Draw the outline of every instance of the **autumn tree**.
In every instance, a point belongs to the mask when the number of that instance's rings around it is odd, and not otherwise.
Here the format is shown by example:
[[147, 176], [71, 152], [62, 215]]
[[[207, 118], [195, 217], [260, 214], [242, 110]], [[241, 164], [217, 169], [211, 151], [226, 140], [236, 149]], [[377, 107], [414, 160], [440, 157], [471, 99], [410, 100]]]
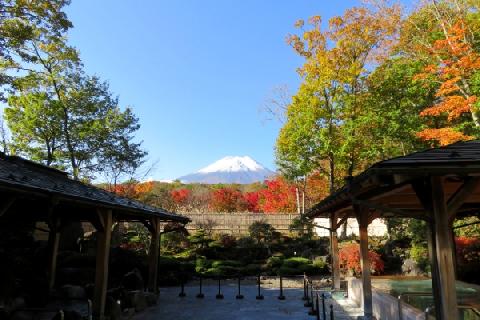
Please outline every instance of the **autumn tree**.
[[295, 192], [295, 186], [282, 177], [277, 177], [274, 179], [265, 181], [265, 188], [259, 191], [259, 206], [263, 213], [272, 213], [295, 212], [296, 207]]
[[244, 200], [242, 193], [238, 190], [234, 188], [228, 187], [223, 187], [216, 190], [213, 190], [211, 194], [210, 205], [211, 210], [219, 212], [229, 212], [244, 211], [246, 206]]

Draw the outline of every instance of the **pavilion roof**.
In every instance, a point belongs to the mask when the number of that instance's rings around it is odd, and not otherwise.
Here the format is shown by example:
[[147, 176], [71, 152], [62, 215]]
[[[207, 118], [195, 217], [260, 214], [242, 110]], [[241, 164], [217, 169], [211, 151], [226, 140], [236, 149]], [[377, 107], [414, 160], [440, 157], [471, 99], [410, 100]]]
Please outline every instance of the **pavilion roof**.
[[0, 189], [7, 192], [22, 193], [23, 195], [55, 197], [64, 202], [79, 203], [86, 206], [110, 208], [119, 212], [141, 216], [145, 216], [156, 217], [166, 221], [173, 221], [185, 223], [190, 222], [189, 218], [165, 210], [160, 208], [150, 206], [134, 200], [128, 199], [107, 191], [85, 183], [71, 179], [68, 176], [65, 172], [52, 168], [15, 156], [8, 156], [0, 153]]
[[[425, 210], [417, 196], [418, 189], [423, 187], [420, 182], [431, 176], [440, 176], [445, 177], [445, 190], [446, 196], [451, 197], [458, 191], [467, 177], [480, 176], [480, 140], [464, 141], [442, 147], [429, 149], [378, 162], [360, 174], [354, 177], [340, 189], [317, 204], [306, 213], [308, 217], [329, 217], [331, 213], [343, 211], [346, 215], [354, 216], [352, 208], [354, 204], [368, 201], [371, 208], [377, 208], [384, 217], [393, 216], [420, 217], [425, 214]], [[459, 210], [460, 214], [480, 209], [480, 190], [474, 189], [464, 205]]]

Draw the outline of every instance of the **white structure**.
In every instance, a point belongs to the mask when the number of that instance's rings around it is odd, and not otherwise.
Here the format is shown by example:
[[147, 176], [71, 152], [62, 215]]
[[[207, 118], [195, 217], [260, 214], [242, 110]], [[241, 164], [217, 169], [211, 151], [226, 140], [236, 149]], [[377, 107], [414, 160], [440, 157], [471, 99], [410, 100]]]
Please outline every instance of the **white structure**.
[[[387, 234], [387, 227], [383, 219], [374, 219], [368, 227], [368, 234], [372, 236], [383, 236]], [[329, 230], [325, 229], [330, 227], [330, 223], [328, 218], [315, 218], [314, 221], [316, 225], [324, 227], [324, 228], [315, 227], [315, 231], [318, 236], [322, 237], [326, 237], [330, 235]], [[347, 236], [354, 234], [354, 235], [359, 236], [359, 227], [357, 219], [353, 218], [349, 218], [347, 221], [347, 228], [346, 232]], [[339, 234], [343, 231], [341, 226], [337, 233]]]

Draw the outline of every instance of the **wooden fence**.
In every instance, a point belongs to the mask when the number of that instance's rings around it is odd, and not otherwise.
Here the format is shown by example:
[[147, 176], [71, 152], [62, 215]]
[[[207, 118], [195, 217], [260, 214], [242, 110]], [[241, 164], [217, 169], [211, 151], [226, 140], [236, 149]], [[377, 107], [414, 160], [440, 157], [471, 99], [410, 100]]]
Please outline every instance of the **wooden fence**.
[[183, 213], [181, 214], [191, 218], [192, 222], [186, 225], [188, 231], [196, 231], [203, 225], [209, 225], [214, 233], [223, 233], [239, 235], [244, 235], [248, 234], [248, 229], [251, 224], [257, 221], [264, 221], [270, 224], [279, 232], [283, 234], [288, 234], [289, 230], [289, 226], [294, 218], [298, 217], [298, 214], [294, 213], [277, 213], [273, 214], [253, 213], [245, 212], [247, 213]]

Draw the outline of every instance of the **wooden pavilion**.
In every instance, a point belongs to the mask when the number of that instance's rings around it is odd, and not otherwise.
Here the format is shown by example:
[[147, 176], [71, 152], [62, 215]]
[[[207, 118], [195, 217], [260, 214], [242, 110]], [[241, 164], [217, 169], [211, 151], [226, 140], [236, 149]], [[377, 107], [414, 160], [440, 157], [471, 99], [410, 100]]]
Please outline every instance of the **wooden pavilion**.
[[97, 232], [97, 247], [93, 309], [96, 318], [103, 318], [105, 309], [108, 275], [108, 268], [112, 226], [113, 221], [134, 221], [141, 222], [147, 227], [151, 234], [151, 244], [149, 260], [149, 267], [148, 290], [157, 291], [157, 285], [160, 229], [162, 222], [178, 222], [184, 224], [190, 222], [188, 218], [118, 196], [114, 194], [84, 183], [70, 179], [66, 173], [40, 164], [17, 157], [0, 154], [0, 223], [13, 220], [15, 228], [23, 219], [47, 223], [49, 231], [49, 264], [48, 269], [49, 287], [53, 288], [55, 281], [57, 255], [62, 227], [68, 222], [74, 221], [89, 222], [94, 226]]
[[376, 218], [388, 218], [395, 217], [420, 219], [427, 222], [429, 232], [428, 236], [429, 254], [432, 267], [432, 285], [435, 304], [436, 319], [447, 320], [458, 319], [457, 306], [454, 242], [452, 225], [455, 218], [475, 215], [480, 216], [480, 140], [460, 142], [443, 147], [422, 151], [376, 163], [361, 174], [350, 179], [345, 186], [313, 207], [307, 214], [310, 218], [321, 217], [330, 218], [330, 227], [333, 277], [335, 289], [340, 287], [340, 277], [338, 253], [337, 230], [348, 217], [357, 218], [359, 226], [360, 250], [363, 292], [363, 309], [366, 320], [373, 317], [370, 265], [368, 257], [368, 239], [367, 226]]

